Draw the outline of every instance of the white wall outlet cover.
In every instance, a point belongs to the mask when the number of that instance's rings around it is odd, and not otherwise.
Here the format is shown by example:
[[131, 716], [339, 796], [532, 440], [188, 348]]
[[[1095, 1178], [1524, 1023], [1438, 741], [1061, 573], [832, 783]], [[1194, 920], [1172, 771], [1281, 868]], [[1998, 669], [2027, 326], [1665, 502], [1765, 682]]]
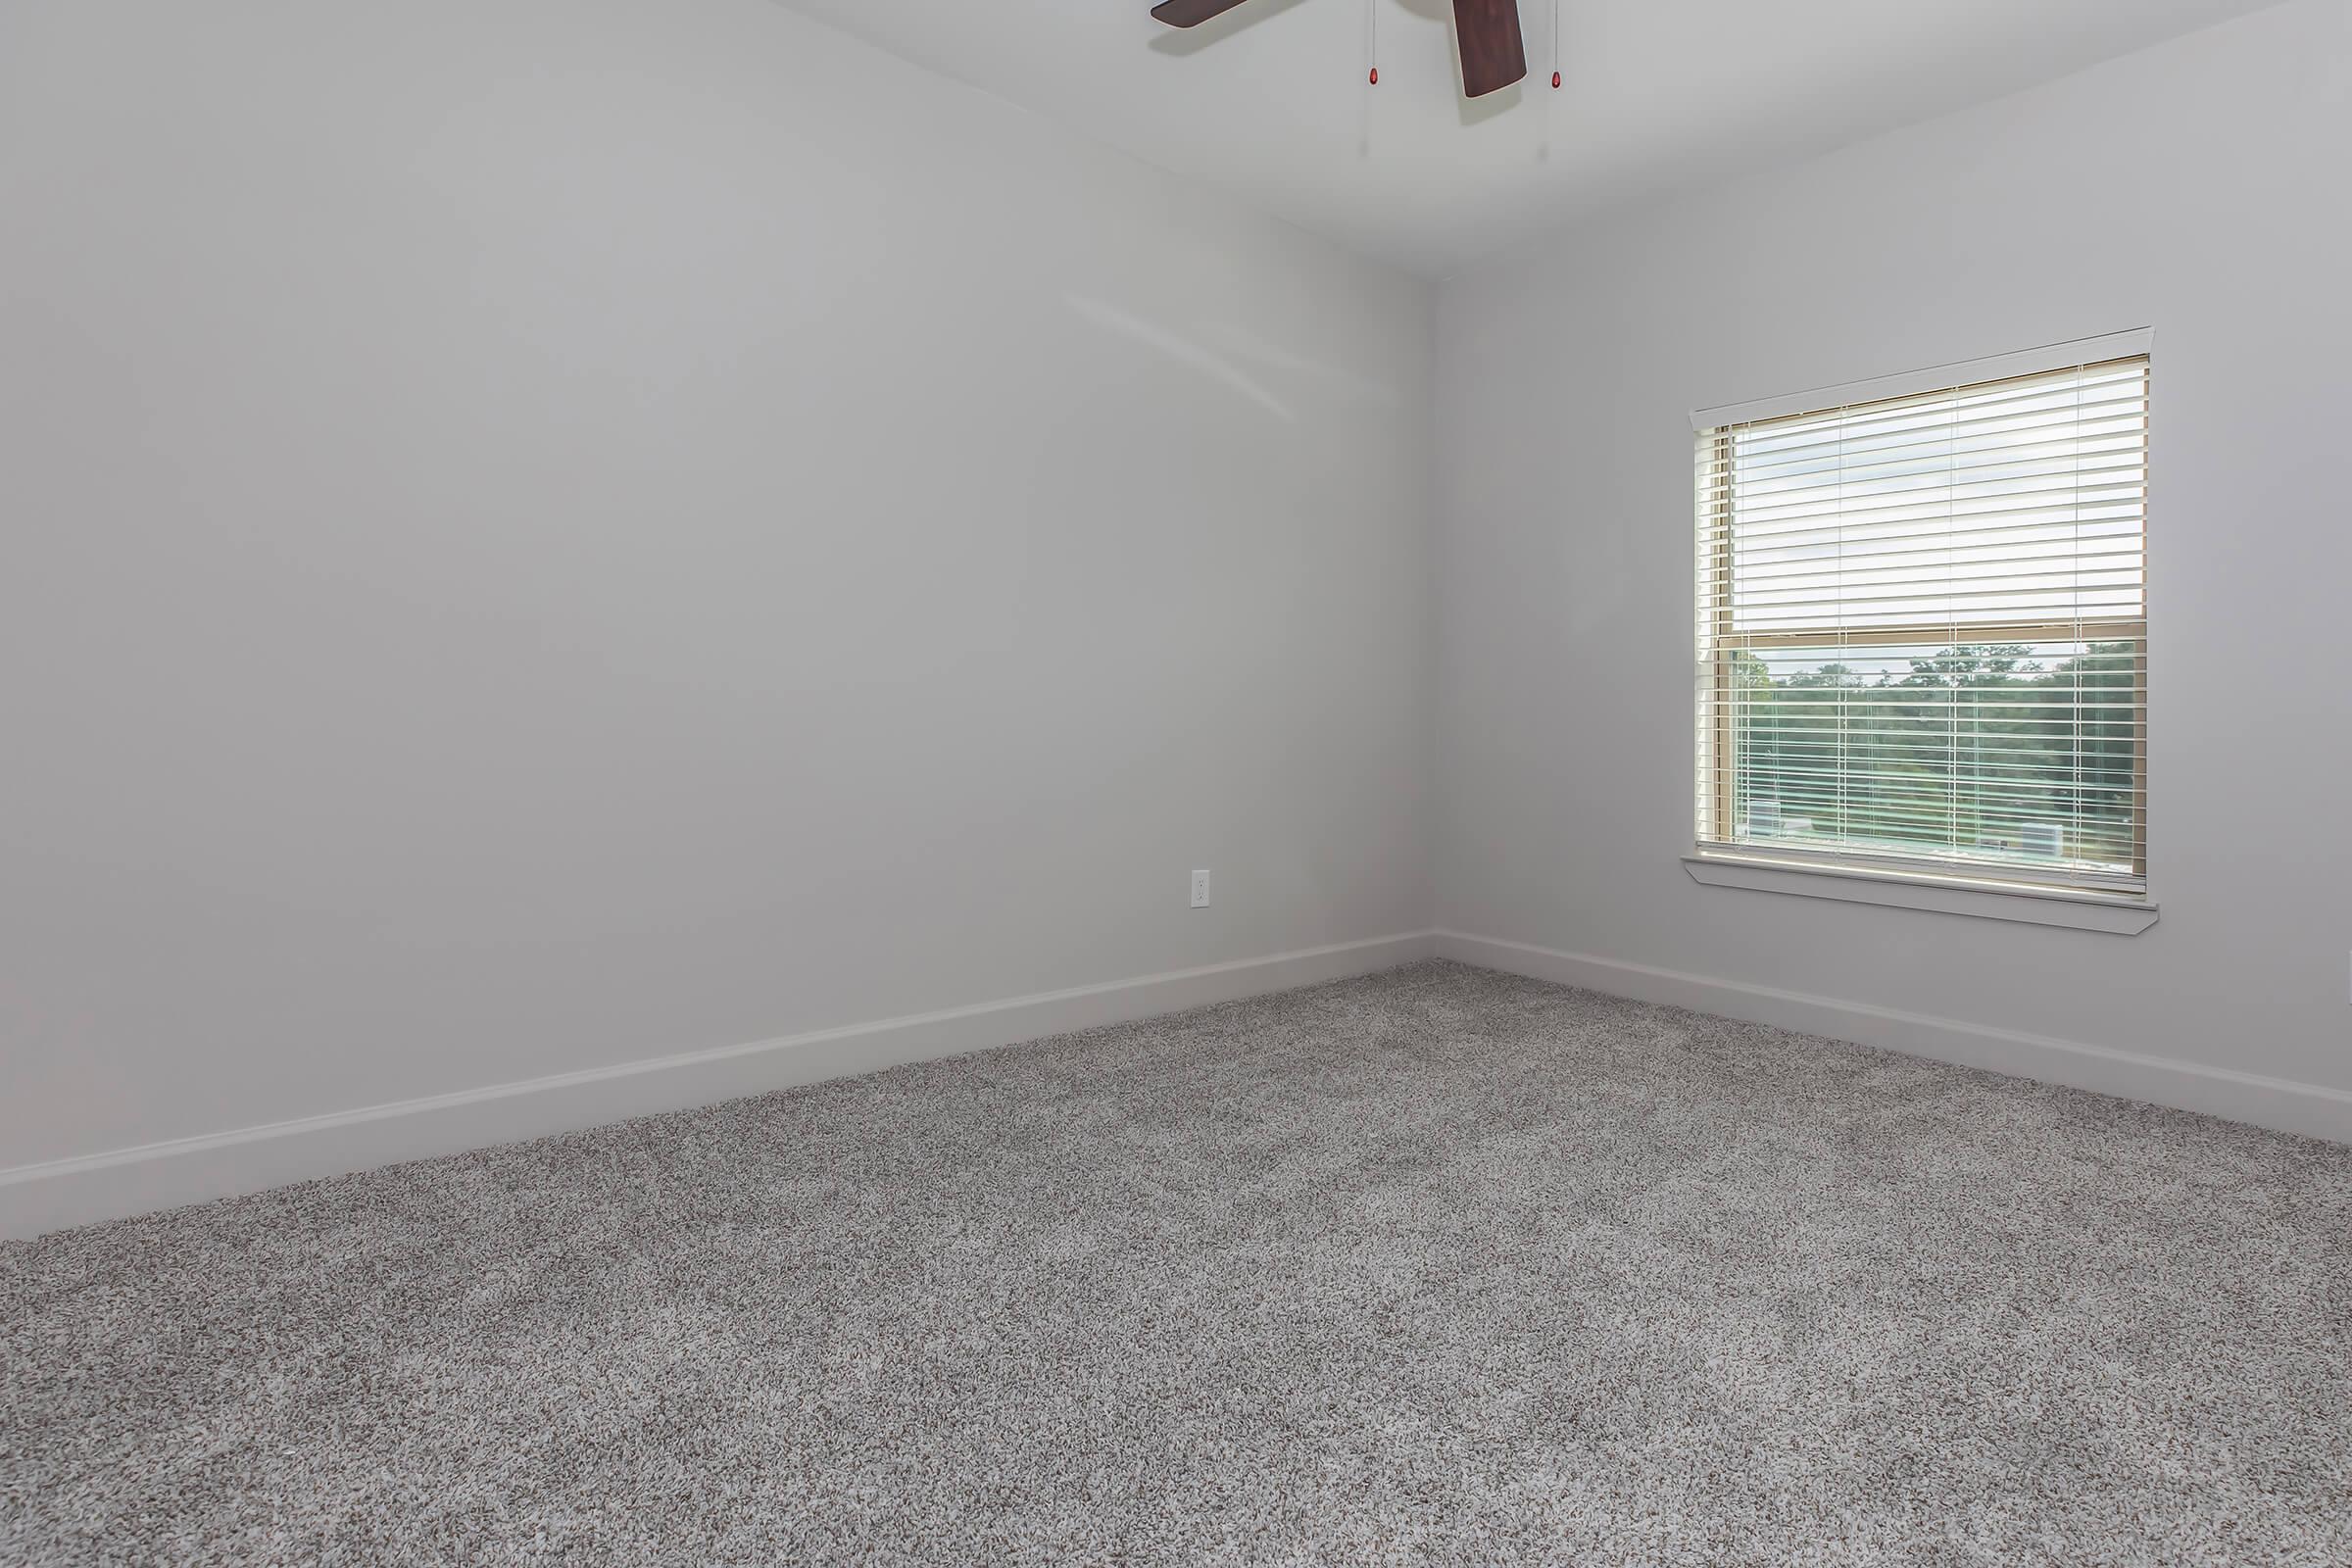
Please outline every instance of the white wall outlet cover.
[[1192, 872], [1191, 883], [1191, 907], [1207, 907], [1210, 904], [1210, 872], [1206, 869], [1197, 869]]

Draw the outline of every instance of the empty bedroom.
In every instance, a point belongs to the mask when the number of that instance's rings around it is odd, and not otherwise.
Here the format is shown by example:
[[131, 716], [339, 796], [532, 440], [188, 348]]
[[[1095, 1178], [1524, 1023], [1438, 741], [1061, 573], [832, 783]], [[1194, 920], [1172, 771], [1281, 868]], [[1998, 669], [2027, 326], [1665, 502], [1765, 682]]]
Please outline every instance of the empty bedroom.
[[2345, 433], [2352, 425], [2352, 0], [0, 0], [0, 1565], [1740, 1565], [2339, 1568], [2352, 1561], [2352, 771]]

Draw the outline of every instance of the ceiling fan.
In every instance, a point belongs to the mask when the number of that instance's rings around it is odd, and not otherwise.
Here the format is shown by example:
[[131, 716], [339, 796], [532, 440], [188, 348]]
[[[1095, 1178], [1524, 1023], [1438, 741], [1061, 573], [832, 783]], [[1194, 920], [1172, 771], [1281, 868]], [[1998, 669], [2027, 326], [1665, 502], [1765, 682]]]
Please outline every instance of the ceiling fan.
[[[1517, 0], [1453, 0], [1465, 97], [1477, 98], [1523, 80], [1527, 69]], [[1151, 11], [1154, 19], [1176, 27], [1194, 27], [1233, 9], [1246, 0], [1164, 0]]]

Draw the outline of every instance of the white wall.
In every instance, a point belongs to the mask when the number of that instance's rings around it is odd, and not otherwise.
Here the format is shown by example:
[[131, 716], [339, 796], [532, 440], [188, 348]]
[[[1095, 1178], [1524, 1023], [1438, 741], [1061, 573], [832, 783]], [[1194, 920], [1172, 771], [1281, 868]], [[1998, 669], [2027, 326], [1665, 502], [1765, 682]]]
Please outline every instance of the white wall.
[[[2339, 471], [2352, 419], [2352, 6], [2305, 0], [1788, 171], [1576, 232], [1450, 279], [1439, 296], [1439, 921], [1463, 932], [1752, 987], [1774, 988], [2335, 1089], [2352, 1089], [2352, 855], [2343, 832], [2352, 752], [2345, 583], [2352, 582], [2352, 531]], [[1691, 458], [1687, 411], [2142, 325], [2153, 325], [2151, 868], [2162, 923], [2133, 939], [1694, 886], [1677, 861], [1691, 842]]]
[[[0, 23], [0, 1168], [1004, 997], [1421, 929], [1429, 916], [1428, 290], [756, 0], [431, 0], [323, 6], [303, 0], [10, 0]], [[1185, 907], [1193, 866], [1214, 868], [1214, 907]]]

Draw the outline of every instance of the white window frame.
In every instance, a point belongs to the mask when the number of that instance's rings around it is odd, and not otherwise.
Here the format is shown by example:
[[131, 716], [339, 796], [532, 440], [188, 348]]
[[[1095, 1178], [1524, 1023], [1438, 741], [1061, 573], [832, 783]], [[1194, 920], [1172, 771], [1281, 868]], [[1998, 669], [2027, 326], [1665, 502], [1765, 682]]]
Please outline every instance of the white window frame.
[[[2147, 761], [2143, 727], [2138, 766], [2140, 887], [2108, 891], [2086, 886], [2063, 887], [2007, 880], [1995, 866], [1982, 874], [1881, 863], [1856, 854], [1813, 854], [1701, 843], [1695, 826], [1683, 863], [1694, 881], [1707, 885], [2135, 936], [2157, 922], [2159, 910], [2146, 878]], [[2141, 328], [1978, 360], [1690, 412], [1694, 435], [1747, 423], [2119, 360], [2152, 356], [2153, 329]], [[2141, 640], [2144, 670], [2145, 610], [2130, 633]], [[1727, 806], [1718, 796], [1709, 808], [1720, 815]]]

